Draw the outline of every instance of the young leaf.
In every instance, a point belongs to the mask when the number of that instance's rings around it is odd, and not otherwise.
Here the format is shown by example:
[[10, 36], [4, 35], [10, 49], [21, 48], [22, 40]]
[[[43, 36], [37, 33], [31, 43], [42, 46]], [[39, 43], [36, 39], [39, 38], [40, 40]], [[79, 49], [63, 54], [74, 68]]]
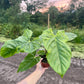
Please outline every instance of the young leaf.
[[35, 54], [31, 53], [33, 54], [28, 54], [20, 64], [17, 72], [20, 72], [25, 71], [29, 69], [35, 65], [39, 62], [41, 58], [39, 57], [35, 57]]
[[78, 36], [76, 34], [72, 33], [65, 32], [67, 33], [64, 33], [68, 36], [69, 40], [67, 41], [70, 41], [76, 38]]
[[39, 55], [43, 55], [42, 56], [46, 54], [47, 53], [43, 50], [41, 50], [37, 51], [38, 56]]

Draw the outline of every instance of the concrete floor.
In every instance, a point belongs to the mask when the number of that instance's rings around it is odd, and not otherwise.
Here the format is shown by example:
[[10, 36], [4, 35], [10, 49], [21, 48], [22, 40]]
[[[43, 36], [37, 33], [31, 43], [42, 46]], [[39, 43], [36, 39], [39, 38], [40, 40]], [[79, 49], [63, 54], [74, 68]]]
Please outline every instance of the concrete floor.
[[[47, 70], [46, 71], [37, 83], [38, 84], [84, 84], [84, 60], [79, 59], [75, 58], [76, 59], [72, 59], [72, 63], [71, 66], [65, 75], [63, 79], [56, 73], [50, 68]], [[26, 77], [30, 74], [35, 70], [35, 66], [29, 70], [24, 72], [17, 73], [18, 66], [19, 64], [24, 58], [27, 54], [23, 53], [19, 53], [21, 54], [17, 54], [12, 57], [5, 59], [4, 60], [1, 56], [0, 59], [0, 84], [15, 84], [19, 81], [20, 81]], [[1, 42], [0, 44], [0, 48], [2, 46]]]

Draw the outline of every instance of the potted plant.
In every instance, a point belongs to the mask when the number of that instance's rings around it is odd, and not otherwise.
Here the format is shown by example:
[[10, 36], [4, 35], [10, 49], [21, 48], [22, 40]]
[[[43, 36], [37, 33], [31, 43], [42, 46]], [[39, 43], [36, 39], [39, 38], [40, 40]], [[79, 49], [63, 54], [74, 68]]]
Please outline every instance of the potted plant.
[[50, 29], [48, 29], [44, 31], [43, 32], [40, 36], [32, 39], [31, 36], [32, 38], [32, 31], [28, 29], [23, 32], [25, 33], [21, 36], [13, 40], [10, 40], [6, 42], [5, 43], [1, 48], [0, 53], [2, 57], [7, 58], [12, 56], [17, 53], [23, 52], [28, 53], [28, 54], [20, 64], [18, 69], [17, 72], [21, 72], [29, 69], [35, 65], [39, 62], [41, 58], [43, 58], [42, 62], [42, 66], [45, 67], [46, 67], [45, 61], [46, 62], [48, 62], [47, 66], [49, 66], [62, 77], [63, 77], [66, 72], [70, 66], [71, 58], [71, 50], [67, 44], [67, 42], [74, 39], [75, 37], [76, 39], [76, 35], [72, 33], [65, 33], [65, 32], [61, 30], [55, 31], [57, 32], [53, 31], [50, 27]]

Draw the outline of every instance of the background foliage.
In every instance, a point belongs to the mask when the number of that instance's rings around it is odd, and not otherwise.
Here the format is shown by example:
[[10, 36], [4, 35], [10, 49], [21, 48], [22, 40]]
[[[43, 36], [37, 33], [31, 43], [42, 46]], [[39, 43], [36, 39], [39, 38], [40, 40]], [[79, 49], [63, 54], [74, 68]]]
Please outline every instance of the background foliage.
[[[49, 0], [43, 1], [45, 0], [39, 2], [39, 0], [38, 0], [35, 2], [32, 0], [32, 3], [27, 3], [28, 11], [28, 12], [21, 13], [19, 5], [20, 5], [21, 1], [22, 0], [0, 0], [0, 34], [5, 36], [6, 37], [14, 39], [15, 38], [21, 35], [22, 35], [24, 29], [30, 29], [34, 32], [33, 35], [35, 37], [36, 37], [41, 34], [43, 30], [47, 29], [47, 25], [48, 13], [50, 14], [50, 27], [52, 27], [54, 29], [64, 29], [65, 31], [72, 32], [76, 33], [78, 36], [74, 41], [71, 42], [78, 43], [84, 43], [84, 16], [83, 12], [84, 14], [84, 8], [82, 4], [80, 3], [78, 7], [76, 7], [74, 3], [75, 3], [74, 0], [71, 2], [70, 7], [68, 10], [63, 11], [63, 10], [62, 8], [60, 12], [56, 7], [52, 6], [51, 6], [47, 12], [43, 13], [42, 13], [38, 11], [35, 11], [38, 9], [46, 6], [46, 2]], [[32, 11], [36, 12], [34, 13], [36, 14], [32, 14]], [[32, 4], [33, 2], [35, 4]]]

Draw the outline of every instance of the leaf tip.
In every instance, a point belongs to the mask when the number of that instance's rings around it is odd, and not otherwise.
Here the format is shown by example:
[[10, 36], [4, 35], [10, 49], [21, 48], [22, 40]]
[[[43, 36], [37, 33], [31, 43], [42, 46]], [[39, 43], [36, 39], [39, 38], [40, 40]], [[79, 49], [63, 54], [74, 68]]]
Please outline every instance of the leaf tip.
[[18, 69], [17, 72], [18, 73], [21, 71]]
[[65, 77], [63, 76], [65, 75], [61, 75], [61, 78]]

